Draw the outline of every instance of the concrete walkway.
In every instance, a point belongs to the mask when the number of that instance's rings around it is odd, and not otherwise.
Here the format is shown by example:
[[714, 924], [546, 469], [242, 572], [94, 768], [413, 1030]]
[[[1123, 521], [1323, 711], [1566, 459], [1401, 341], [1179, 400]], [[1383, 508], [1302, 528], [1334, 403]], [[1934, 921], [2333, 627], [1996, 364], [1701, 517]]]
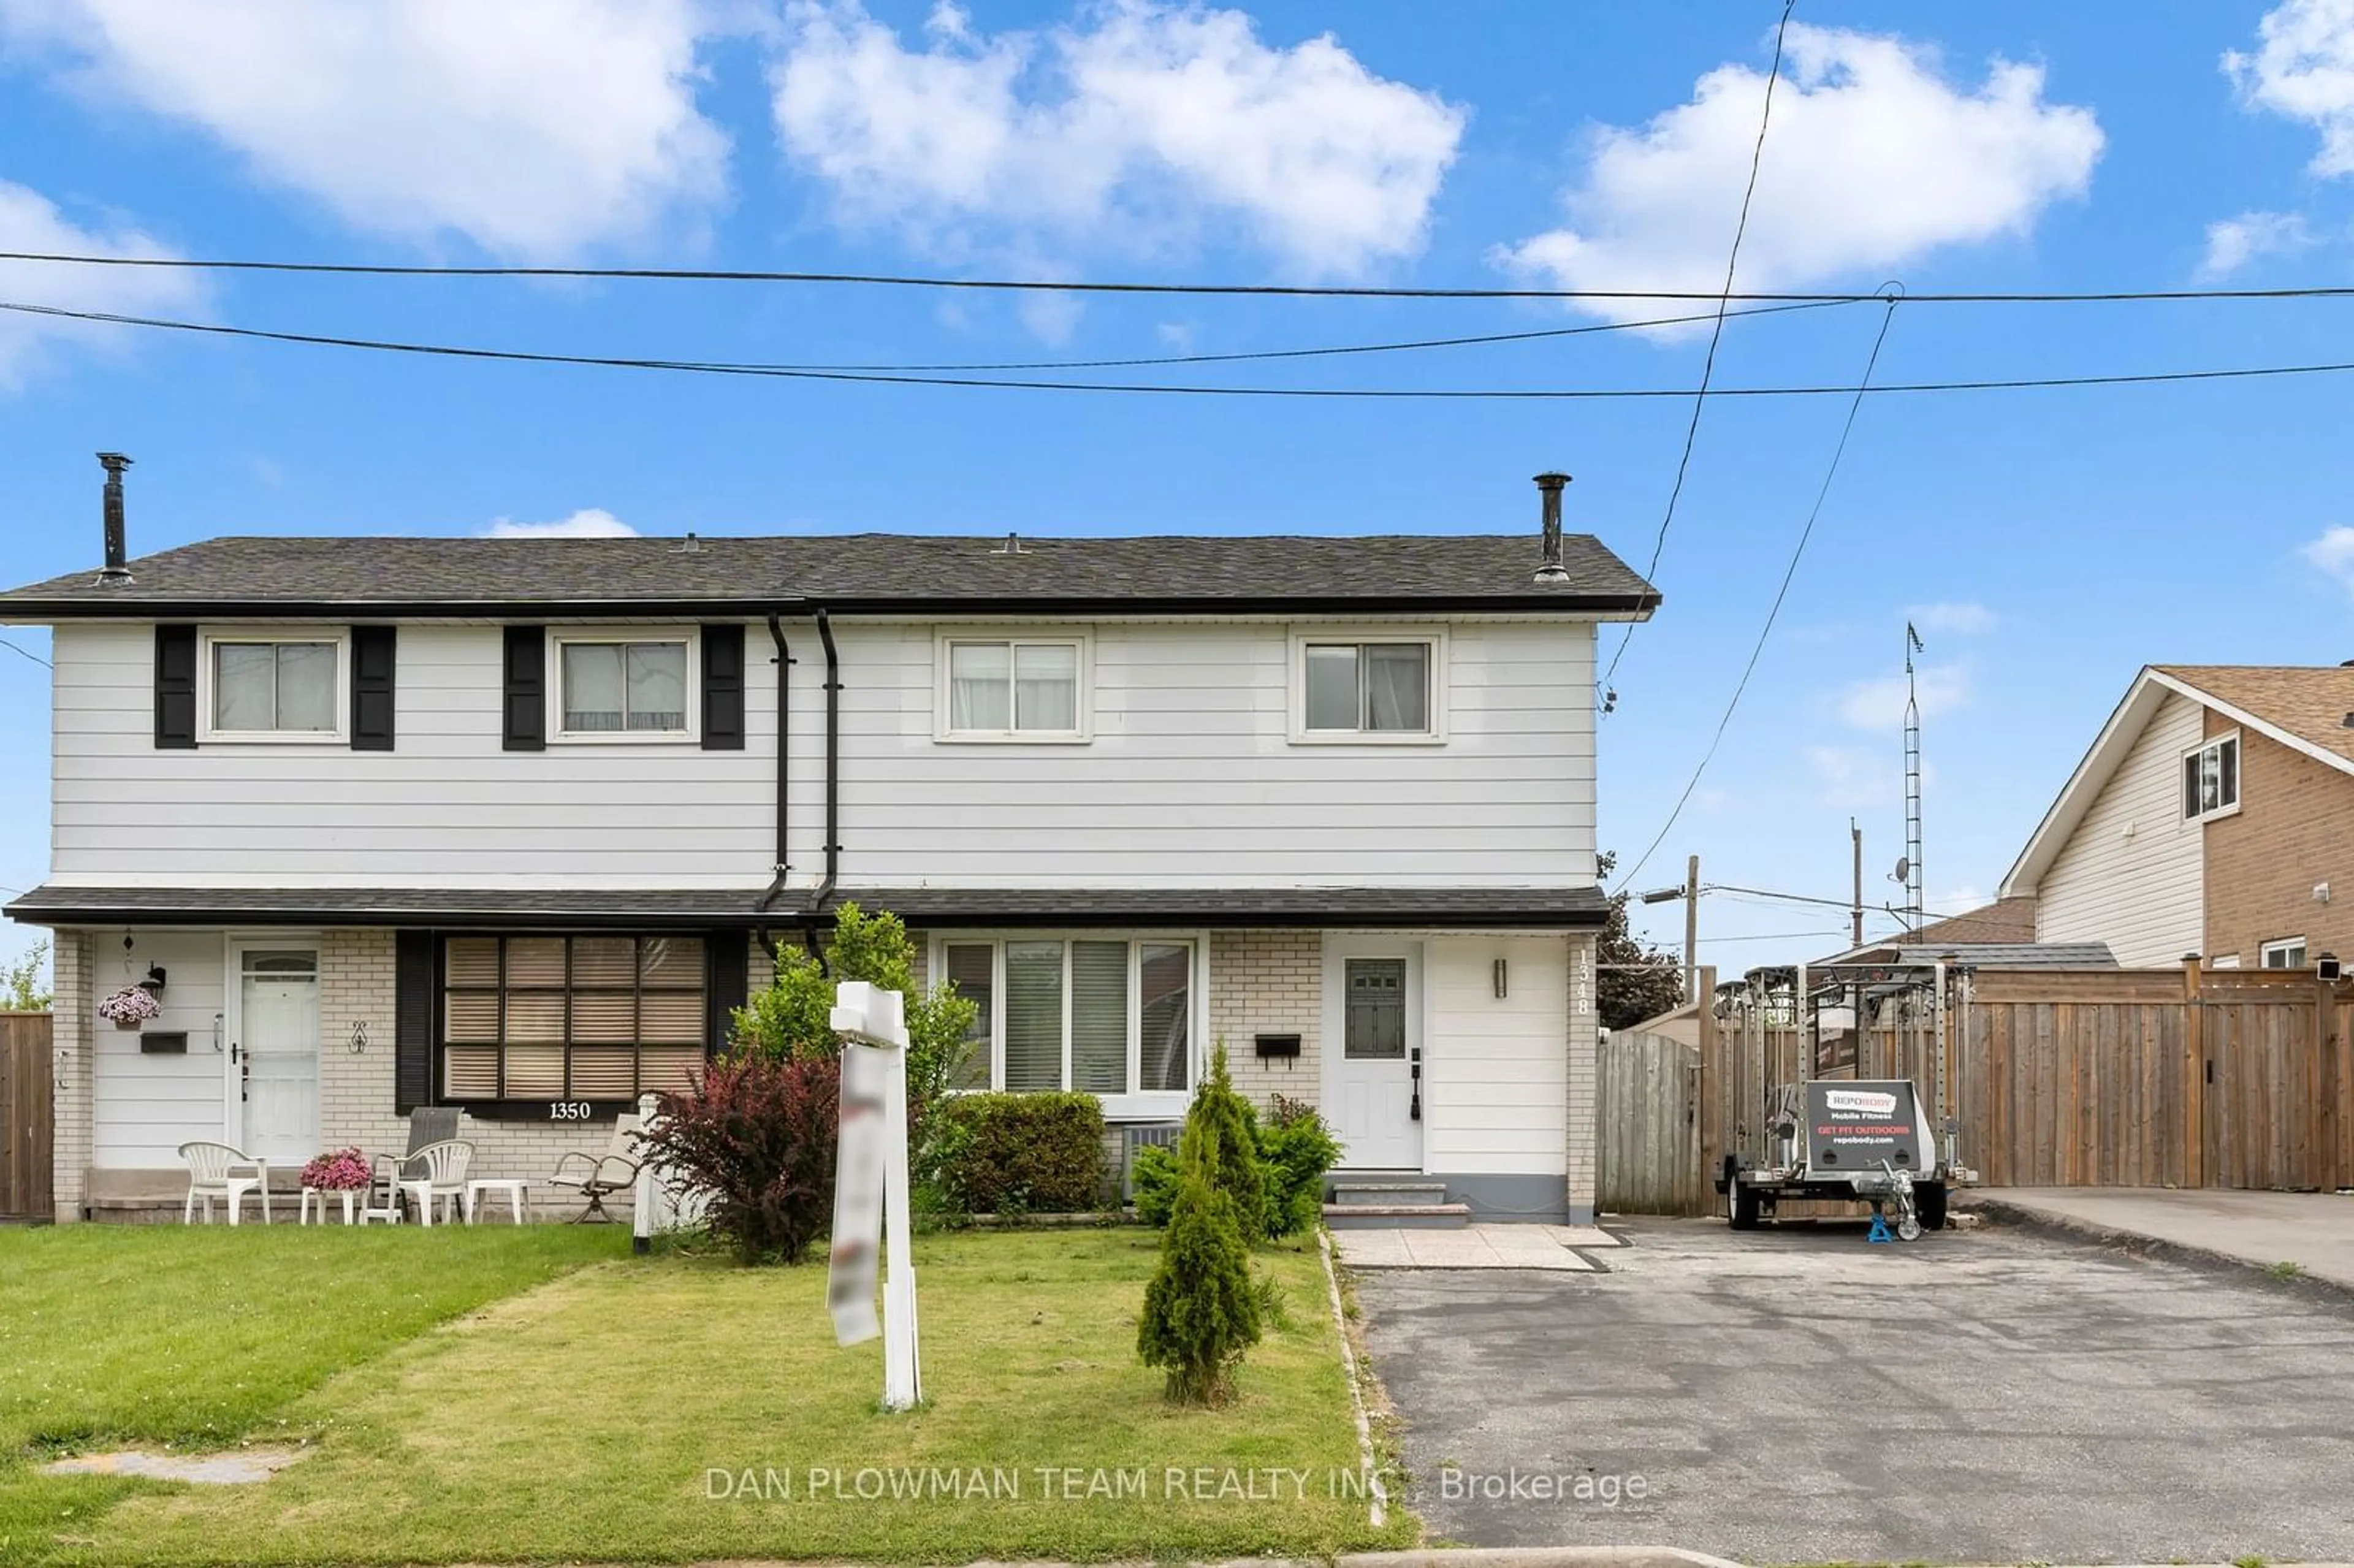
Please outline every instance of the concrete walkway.
[[1526, 1224], [1477, 1224], [1457, 1230], [1402, 1228], [1334, 1231], [1333, 1238], [1342, 1262], [1355, 1268], [1444, 1269], [1529, 1269], [1564, 1272], [1593, 1272], [1596, 1266], [1572, 1248], [1606, 1248], [1622, 1245], [1620, 1239], [1596, 1227]]
[[2238, 1191], [2122, 1188], [1991, 1188], [1956, 1196], [1956, 1206], [1983, 1208], [1998, 1219], [2007, 1211], [2105, 1240], [2149, 1242], [2263, 1268], [2293, 1262], [2306, 1275], [2354, 1291], [2354, 1195]]

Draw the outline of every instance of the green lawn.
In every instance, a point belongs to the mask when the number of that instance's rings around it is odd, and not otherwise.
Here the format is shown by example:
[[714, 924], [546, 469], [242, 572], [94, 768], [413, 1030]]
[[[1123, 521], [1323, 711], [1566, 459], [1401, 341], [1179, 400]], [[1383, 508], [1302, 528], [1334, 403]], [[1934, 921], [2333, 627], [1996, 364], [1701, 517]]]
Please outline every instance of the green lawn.
[[1288, 1319], [1250, 1357], [1238, 1406], [1218, 1413], [1170, 1411], [1134, 1353], [1135, 1318], [1158, 1238], [1137, 1229], [964, 1234], [920, 1241], [926, 1407], [904, 1415], [879, 1413], [880, 1347], [836, 1348], [823, 1306], [823, 1268], [746, 1271], [695, 1258], [629, 1259], [616, 1233], [484, 1227], [482, 1231], [106, 1231], [0, 1232], [0, 1441], [16, 1449], [90, 1436], [310, 1437], [319, 1453], [260, 1487], [201, 1489], [0, 1472], [0, 1561], [91, 1563], [489, 1562], [813, 1557], [937, 1561], [1307, 1555], [1412, 1542], [1410, 1519], [1374, 1532], [1355, 1489], [1355, 1433], [1319, 1259], [1311, 1248], [1262, 1251], [1257, 1264], [1284, 1288]]

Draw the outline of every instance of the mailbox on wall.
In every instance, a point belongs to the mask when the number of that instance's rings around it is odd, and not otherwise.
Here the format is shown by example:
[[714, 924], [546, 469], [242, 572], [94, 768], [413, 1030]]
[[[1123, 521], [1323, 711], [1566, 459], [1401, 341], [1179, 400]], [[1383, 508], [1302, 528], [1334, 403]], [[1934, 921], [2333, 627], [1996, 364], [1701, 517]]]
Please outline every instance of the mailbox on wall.
[[1255, 1055], [1261, 1059], [1296, 1059], [1301, 1053], [1301, 1036], [1298, 1033], [1262, 1033], [1255, 1035]]

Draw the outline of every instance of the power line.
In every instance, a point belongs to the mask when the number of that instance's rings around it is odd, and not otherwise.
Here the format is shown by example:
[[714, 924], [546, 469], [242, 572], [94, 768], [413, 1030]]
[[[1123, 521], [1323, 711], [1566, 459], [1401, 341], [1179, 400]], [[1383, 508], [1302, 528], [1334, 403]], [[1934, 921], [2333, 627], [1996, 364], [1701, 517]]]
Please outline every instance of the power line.
[[1742, 673], [1705, 751], [1661, 828], [1628, 874], [1628, 881], [1638, 873], [1674, 826], [1718, 749], [1761, 657], [1836, 476], [1895, 313], [1897, 297], [1890, 296], [1862, 376], [1849, 407], [1821, 485], [1787, 563], [1766, 617]]
[[0, 637], [0, 648], [5, 648], [18, 654], [23, 657], [46, 668], [55, 668], [50, 661], [32, 652], [13, 641]]
[[[708, 269], [310, 262], [260, 259], [188, 258], [0, 251], [0, 260], [114, 268], [401, 278], [514, 279], [740, 282], [1077, 293], [1355, 299], [1706, 302], [1858, 303], [1876, 297], [1869, 292], [1775, 291], [1741, 291], [1609, 289], [1353, 286], [1077, 281]], [[1999, 304], [2286, 300], [2354, 297], [2354, 285], [2277, 288], [1931, 292], [1910, 295], [1910, 302]]]
[[[920, 364], [784, 365], [778, 368], [848, 373], [957, 373], [1113, 368], [1276, 360], [1499, 344], [1685, 324], [1712, 320], [1713, 312], [1632, 321], [1595, 323], [1573, 327], [1414, 340], [1288, 349], [1101, 359]], [[1765, 306], [1730, 312], [1731, 316], [1743, 317], [1828, 308], [1854, 302], [1823, 301]]]
[[[1776, 33], [1773, 57], [1765, 88], [1761, 116], [1726, 267], [1724, 281], [1673, 482], [1643, 578], [1655, 582], [1658, 567], [1686, 479], [1723, 334], [1735, 277], [1737, 260], [1760, 169], [1785, 38], [1796, 0], [1786, 0]], [[1617, 647], [1598, 685], [1606, 694], [1633, 635], [1635, 622], [1630, 620], [1623, 628]], [[1597, 697], [1608, 712], [1609, 700], [1598, 693]]]
[[[1, 302], [0, 311], [100, 323], [315, 346], [486, 361], [861, 384], [1145, 395], [1309, 399], [1570, 401], [1682, 399], [1696, 396], [1691, 388], [1450, 388], [1214, 386], [994, 378], [836, 371], [757, 363], [557, 354], [295, 333]], [[1861, 385], [1797, 385], [1709, 388], [1711, 397], [1859, 397], [2167, 384], [2354, 373], [2354, 361], [2181, 371]]]

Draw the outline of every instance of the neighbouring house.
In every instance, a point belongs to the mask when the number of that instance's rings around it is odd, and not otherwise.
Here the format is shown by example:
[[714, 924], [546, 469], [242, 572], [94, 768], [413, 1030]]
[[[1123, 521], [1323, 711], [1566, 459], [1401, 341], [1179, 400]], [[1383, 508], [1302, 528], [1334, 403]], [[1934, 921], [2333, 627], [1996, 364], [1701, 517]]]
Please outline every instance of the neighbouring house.
[[[105, 566], [0, 595], [0, 620], [54, 628], [54, 836], [50, 875], [7, 911], [57, 933], [56, 1210], [66, 1220], [178, 1200], [182, 1140], [217, 1138], [286, 1163], [341, 1144], [397, 1149], [413, 1107], [461, 1107], [482, 1174], [545, 1177], [561, 1150], [597, 1148], [638, 1093], [684, 1086], [783, 942], [816, 941], [845, 900], [905, 916], [926, 961], [981, 1003], [974, 1085], [1091, 1091], [1123, 1128], [1179, 1118], [1218, 1039], [1248, 1093], [1314, 1101], [1338, 1127], [1350, 1171], [1416, 1173], [1477, 1213], [1587, 1219], [1594, 1209], [1594, 935], [1607, 913], [1595, 877], [1596, 624], [1647, 619], [1659, 596], [1594, 539], [1560, 532], [1561, 478], [1541, 478], [1543, 528], [1504, 535], [1328, 537], [219, 538], [126, 561], [119, 464], [108, 482]], [[101, 999], [147, 980], [162, 1014], [130, 1029], [96, 1015]]]
[[2043, 942], [2104, 941], [2126, 968], [2168, 967], [2195, 955], [2212, 967], [2306, 969], [2324, 951], [2354, 957], [2354, 667], [2167, 665], [2142, 670], [2004, 880], [2003, 895], [2035, 899], [2037, 939]]

